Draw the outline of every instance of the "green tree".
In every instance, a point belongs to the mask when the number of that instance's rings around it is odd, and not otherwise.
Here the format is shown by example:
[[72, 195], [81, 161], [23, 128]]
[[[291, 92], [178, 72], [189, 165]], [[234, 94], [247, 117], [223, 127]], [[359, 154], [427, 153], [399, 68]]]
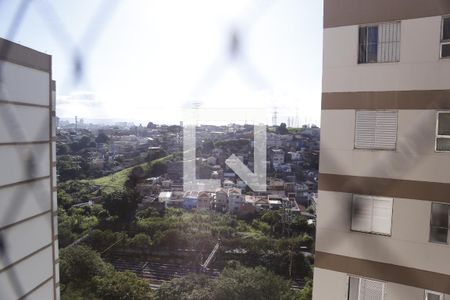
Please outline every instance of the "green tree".
[[273, 210], [269, 210], [262, 215], [261, 220], [262, 221], [270, 225], [271, 227], [272, 233], [274, 233], [277, 226], [278, 225], [280, 225], [281, 220], [281, 216], [279, 212]]
[[95, 140], [96, 143], [108, 143], [110, 139], [109, 138], [104, 132], [100, 131], [98, 134], [98, 135]]
[[127, 234], [122, 232], [113, 232], [110, 230], [104, 230], [104, 231], [97, 229], [93, 229], [90, 233], [85, 242], [89, 245], [94, 249], [101, 252], [109, 247], [114, 244], [118, 247], [126, 245], [127, 240]]
[[62, 249], [60, 252], [60, 264], [61, 284], [71, 284], [75, 286], [82, 286], [85, 282], [89, 282], [94, 276], [102, 276], [113, 270], [111, 265], [105, 263], [97, 252], [83, 245], [78, 245]]
[[129, 223], [134, 217], [137, 209], [138, 203], [138, 195], [134, 191], [130, 189], [126, 189], [125, 191], [117, 191], [110, 194], [105, 195], [104, 202], [104, 208], [108, 211], [110, 215], [118, 217], [121, 222], [125, 223]]
[[211, 279], [205, 275], [191, 274], [171, 281], [162, 285], [156, 295], [156, 299], [161, 300], [173, 300], [177, 299], [186, 300], [194, 299], [235, 300], [247, 299], [258, 300], [289, 300], [298, 299], [298, 294], [291, 290], [291, 286], [290, 282], [261, 267], [251, 268], [245, 267], [235, 261], [230, 261], [218, 279]]
[[109, 272], [104, 276], [95, 276], [93, 279], [93, 284], [95, 287], [95, 293], [100, 299], [130, 300], [139, 300], [154, 299], [152, 291], [147, 282], [139, 278], [132, 272], [127, 271], [125, 272]]
[[84, 136], [80, 139], [79, 144], [81, 148], [87, 148], [91, 141], [90, 137], [86, 136]]
[[311, 300], [312, 298], [313, 287], [313, 283], [311, 279], [308, 279], [304, 287], [301, 291], [299, 300]]
[[174, 279], [169, 282], [162, 284], [160, 288], [156, 291], [156, 299], [161, 300], [206, 300], [213, 299], [212, 297], [214, 293], [215, 281], [206, 275], [200, 274], [190, 274], [183, 277]]
[[58, 207], [63, 207], [66, 209], [68, 209], [73, 203], [74, 205], [73, 200], [70, 194], [69, 194], [63, 189], [58, 189], [57, 193]]
[[167, 164], [163, 162], [159, 161], [156, 162], [151, 165], [150, 176], [155, 177], [160, 176], [166, 173], [167, 171]]
[[70, 147], [66, 144], [59, 144], [59, 142], [56, 146], [56, 152], [58, 156], [61, 155], [66, 155], [70, 153]]
[[73, 156], [69, 155], [65, 155], [63, 156], [59, 156], [57, 161], [57, 165], [58, 179], [61, 182], [73, 179], [81, 178], [80, 177], [82, 174], [79, 164], [78, 160]]
[[214, 299], [219, 300], [249, 299], [258, 300], [265, 300], [294, 299], [295, 295], [291, 290], [291, 286], [290, 282], [285, 280], [262, 267], [250, 268], [244, 267], [237, 262], [231, 261], [226, 267], [219, 277], [215, 291]]
[[137, 233], [133, 238], [129, 239], [128, 244], [128, 246], [134, 248], [144, 250], [148, 249], [152, 246], [152, 242], [151, 238], [147, 235], [143, 233]]
[[277, 129], [277, 133], [281, 134], [283, 135], [288, 133], [288, 131], [286, 123], [281, 123], [279, 127]]

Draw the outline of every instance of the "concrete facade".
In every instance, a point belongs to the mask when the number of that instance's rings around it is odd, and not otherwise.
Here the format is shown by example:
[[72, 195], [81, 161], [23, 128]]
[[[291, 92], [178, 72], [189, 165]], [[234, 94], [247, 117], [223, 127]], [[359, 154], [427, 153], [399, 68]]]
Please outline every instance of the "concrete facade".
[[0, 124], [0, 165], [2, 169], [0, 173], [0, 232], [5, 249], [0, 254], [0, 299], [59, 299], [59, 264], [57, 232], [56, 173], [56, 154], [55, 143], [56, 137], [55, 118], [55, 84], [51, 79], [51, 56], [36, 51], [0, 38]]
[[[352, 300], [377, 299], [426, 299], [426, 293], [432, 292], [441, 300], [450, 299], [450, 244], [431, 242], [430, 234], [433, 203], [450, 204], [450, 152], [436, 150], [437, 112], [450, 111], [450, 59], [440, 59], [441, 29], [443, 18], [450, 14], [450, 3], [441, 0], [419, 1], [396, 0], [392, 1], [348, 0], [339, 1], [324, 0], [324, 43], [319, 192], [317, 207], [317, 231], [313, 299], [348, 299]], [[360, 28], [379, 25], [385, 22], [400, 22], [400, 61], [383, 63], [358, 63], [361, 49]], [[358, 111], [395, 111], [397, 115], [395, 133], [379, 120], [375, 126], [381, 126], [381, 134], [395, 134], [395, 147], [389, 150], [359, 149], [355, 146], [357, 128], [368, 130], [370, 123], [358, 123], [356, 117]], [[384, 234], [352, 230], [352, 222], [355, 217], [355, 196], [365, 195], [392, 199], [392, 212], [388, 216], [390, 233]], [[368, 296], [360, 290], [355, 294], [350, 293], [350, 278], [382, 283], [382, 289]]]

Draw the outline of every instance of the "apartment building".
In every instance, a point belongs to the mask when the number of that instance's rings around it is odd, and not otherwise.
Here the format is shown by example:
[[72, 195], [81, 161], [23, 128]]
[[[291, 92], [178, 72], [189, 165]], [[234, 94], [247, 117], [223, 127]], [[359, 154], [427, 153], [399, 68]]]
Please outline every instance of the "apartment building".
[[450, 0], [324, 0], [324, 39], [321, 141], [316, 253], [313, 300], [341, 299], [358, 300], [404, 299], [450, 300], [450, 19]]
[[57, 229], [55, 128], [55, 84], [52, 80], [51, 56], [0, 38], [0, 299], [59, 299], [59, 275]]

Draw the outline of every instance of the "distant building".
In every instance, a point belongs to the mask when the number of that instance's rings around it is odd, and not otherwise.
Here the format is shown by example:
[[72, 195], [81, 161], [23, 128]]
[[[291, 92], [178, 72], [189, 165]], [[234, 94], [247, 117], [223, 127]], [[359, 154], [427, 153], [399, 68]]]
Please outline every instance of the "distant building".
[[233, 213], [237, 213], [241, 205], [245, 202], [244, 195], [242, 195], [241, 190], [236, 188], [232, 188], [228, 190], [228, 206], [229, 212]]
[[271, 162], [273, 167], [276, 168], [280, 165], [284, 164], [285, 160], [285, 154], [283, 150], [281, 149], [272, 149], [270, 150], [270, 154]]
[[166, 203], [166, 207], [167, 207], [171, 200], [172, 196], [172, 192], [169, 191], [159, 192], [158, 200], [161, 202]]
[[199, 192], [197, 198], [197, 209], [201, 211], [209, 210], [211, 207], [211, 203], [212, 197], [211, 193], [207, 192]]
[[223, 184], [223, 188], [226, 189], [232, 188], [234, 186], [234, 182], [230, 180], [224, 180]]
[[225, 212], [228, 208], [228, 195], [226, 191], [222, 188], [220, 188], [215, 191], [215, 198], [214, 205], [216, 210], [219, 211]]

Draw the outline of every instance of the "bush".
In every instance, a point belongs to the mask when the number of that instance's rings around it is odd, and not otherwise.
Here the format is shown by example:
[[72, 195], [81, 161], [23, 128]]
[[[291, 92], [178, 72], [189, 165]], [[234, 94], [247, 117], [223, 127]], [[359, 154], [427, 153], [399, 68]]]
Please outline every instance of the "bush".
[[153, 299], [153, 295], [148, 283], [143, 280], [138, 278], [134, 273], [128, 271], [126, 272], [111, 272], [103, 276], [97, 276], [93, 278], [93, 284], [95, 287], [95, 293], [100, 299], [134, 300], [140, 300]]
[[218, 279], [212, 279], [204, 275], [192, 274], [179, 278], [163, 284], [156, 294], [156, 299], [165, 300], [209, 299], [220, 300], [236, 300], [241, 299], [264, 300], [297, 299], [296, 293], [292, 291], [290, 282], [284, 279], [261, 267], [253, 268], [248, 268], [244, 267], [237, 262], [233, 261], [227, 264], [227, 266], [221, 274]]
[[169, 282], [162, 284], [160, 288], [156, 291], [156, 299], [163, 300], [207, 300], [211, 299], [214, 292], [215, 281], [207, 276], [202, 274], [190, 274], [183, 277], [174, 279]]
[[152, 246], [152, 242], [151, 238], [147, 235], [142, 233], [138, 233], [132, 238], [128, 240], [128, 247], [136, 248], [139, 249], [143, 250], [148, 249]]
[[104, 262], [97, 252], [85, 246], [78, 245], [60, 250], [60, 265], [61, 283], [64, 284], [83, 285], [83, 283], [89, 282], [94, 276], [100, 276], [105, 275], [113, 270], [112, 266]]

